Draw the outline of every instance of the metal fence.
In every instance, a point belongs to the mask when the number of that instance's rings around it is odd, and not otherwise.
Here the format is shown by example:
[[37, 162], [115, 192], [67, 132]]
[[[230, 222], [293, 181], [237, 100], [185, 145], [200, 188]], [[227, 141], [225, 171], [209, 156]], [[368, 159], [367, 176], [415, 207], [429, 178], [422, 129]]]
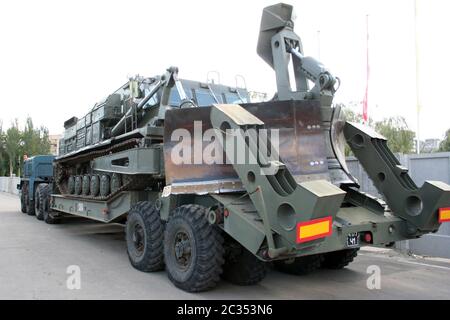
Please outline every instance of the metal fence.
[[[425, 181], [442, 181], [450, 184], [450, 153], [437, 153], [433, 154], [424, 154], [418, 155], [414, 154], [408, 155], [398, 154], [396, 155], [402, 165], [408, 168], [412, 178], [417, 185], [421, 187]], [[439, 257], [450, 258], [450, 224], [446, 223], [441, 225], [439, 231], [435, 234], [428, 234], [419, 239], [399, 242], [396, 248], [416, 254]], [[362, 191], [381, 197], [377, 190], [357, 159], [353, 157], [348, 157], [347, 161], [350, 171], [359, 181]]]

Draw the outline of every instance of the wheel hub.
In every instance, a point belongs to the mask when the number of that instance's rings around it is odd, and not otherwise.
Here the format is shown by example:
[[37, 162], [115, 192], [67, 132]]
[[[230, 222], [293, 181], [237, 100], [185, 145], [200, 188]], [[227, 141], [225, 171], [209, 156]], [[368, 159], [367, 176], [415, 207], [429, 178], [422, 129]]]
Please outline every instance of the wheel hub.
[[144, 250], [144, 240], [145, 236], [144, 235], [144, 231], [142, 227], [138, 224], [136, 224], [134, 228], [134, 230], [132, 234], [132, 241], [134, 246], [138, 253], [142, 253]]
[[191, 257], [191, 245], [189, 237], [187, 233], [183, 231], [181, 231], [176, 234], [174, 248], [175, 257], [178, 265], [183, 268], [185, 268], [190, 265]]

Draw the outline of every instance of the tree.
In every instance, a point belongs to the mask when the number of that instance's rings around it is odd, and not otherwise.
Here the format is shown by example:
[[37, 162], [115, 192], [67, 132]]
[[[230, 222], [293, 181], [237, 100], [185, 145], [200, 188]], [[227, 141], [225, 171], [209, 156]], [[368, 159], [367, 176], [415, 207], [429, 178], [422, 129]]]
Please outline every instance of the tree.
[[382, 135], [387, 139], [388, 146], [392, 152], [397, 153], [408, 153], [412, 152], [414, 147], [414, 143], [415, 133], [409, 129], [407, 124], [405, 118], [401, 117], [391, 117], [375, 123], [375, 130]]
[[8, 157], [9, 163], [9, 175], [12, 176], [15, 170], [18, 165], [17, 160], [19, 156], [20, 147], [21, 135], [18, 125], [17, 118], [12, 124], [10, 128], [6, 131], [5, 144], [5, 150]]
[[49, 154], [51, 145], [50, 143], [48, 129], [42, 126], [38, 129], [35, 128], [31, 117], [26, 118], [26, 122], [24, 130], [21, 134], [21, 145], [19, 148], [19, 153], [21, 154], [20, 161], [19, 160], [21, 166], [23, 162], [23, 156], [25, 155], [29, 157], [37, 155]]
[[[361, 113], [356, 113], [352, 110], [348, 108], [345, 105], [341, 104], [337, 106], [341, 107], [345, 114], [346, 121], [349, 122], [359, 123], [363, 123], [363, 118]], [[345, 146], [345, 156], [352, 156], [353, 154], [352, 150], [351, 149], [347, 143]], [[367, 125], [371, 127], [373, 127], [373, 119], [369, 117]]]
[[4, 169], [5, 151], [5, 136], [3, 130], [3, 123], [0, 119], [0, 176], [4, 175]]
[[[375, 122], [370, 118], [367, 125], [373, 128], [387, 139], [389, 148], [395, 153], [409, 153], [413, 151], [414, 143], [415, 133], [409, 129], [405, 119], [402, 117], [389, 117], [391, 118], [386, 118], [381, 121]], [[347, 121], [351, 122], [362, 123], [362, 115], [354, 112], [343, 105], [341, 105], [345, 113]], [[352, 155], [350, 148], [346, 145], [346, 156]]]
[[442, 140], [439, 146], [439, 151], [442, 152], [446, 152], [450, 151], [450, 129], [448, 129], [445, 134], [445, 137], [443, 141]]

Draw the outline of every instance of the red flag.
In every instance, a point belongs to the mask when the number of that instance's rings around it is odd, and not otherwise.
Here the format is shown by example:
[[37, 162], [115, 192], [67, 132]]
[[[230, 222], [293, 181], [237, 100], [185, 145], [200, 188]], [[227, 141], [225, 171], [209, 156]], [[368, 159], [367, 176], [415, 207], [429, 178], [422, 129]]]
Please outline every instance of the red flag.
[[369, 38], [368, 17], [369, 17], [367, 14], [366, 19], [367, 40], [366, 53], [366, 86], [364, 98], [363, 103], [363, 119], [364, 123], [368, 123], [368, 102], [369, 82], [369, 76], [370, 72], [369, 61]]

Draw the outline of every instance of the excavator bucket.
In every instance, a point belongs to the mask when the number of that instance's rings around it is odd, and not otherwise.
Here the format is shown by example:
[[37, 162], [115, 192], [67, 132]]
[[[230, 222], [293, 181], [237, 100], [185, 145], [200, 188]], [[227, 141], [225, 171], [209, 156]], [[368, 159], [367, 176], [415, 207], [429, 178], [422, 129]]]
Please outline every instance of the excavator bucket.
[[[242, 185], [226, 154], [223, 163], [212, 163], [209, 152], [212, 141], [208, 136], [208, 130], [212, 129], [211, 118], [212, 107], [199, 107], [197, 108], [175, 109], [167, 111], [165, 120], [164, 143], [164, 152], [166, 183], [172, 186], [172, 193], [217, 193], [243, 190]], [[317, 101], [275, 101], [252, 104], [242, 104], [241, 106], [261, 121], [261, 127], [279, 139], [271, 139], [272, 143], [276, 142], [280, 161], [285, 165], [297, 183], [314, 180], [330, 180], [327, 164], [326, 147], [321, 119], [320, 106]]]

